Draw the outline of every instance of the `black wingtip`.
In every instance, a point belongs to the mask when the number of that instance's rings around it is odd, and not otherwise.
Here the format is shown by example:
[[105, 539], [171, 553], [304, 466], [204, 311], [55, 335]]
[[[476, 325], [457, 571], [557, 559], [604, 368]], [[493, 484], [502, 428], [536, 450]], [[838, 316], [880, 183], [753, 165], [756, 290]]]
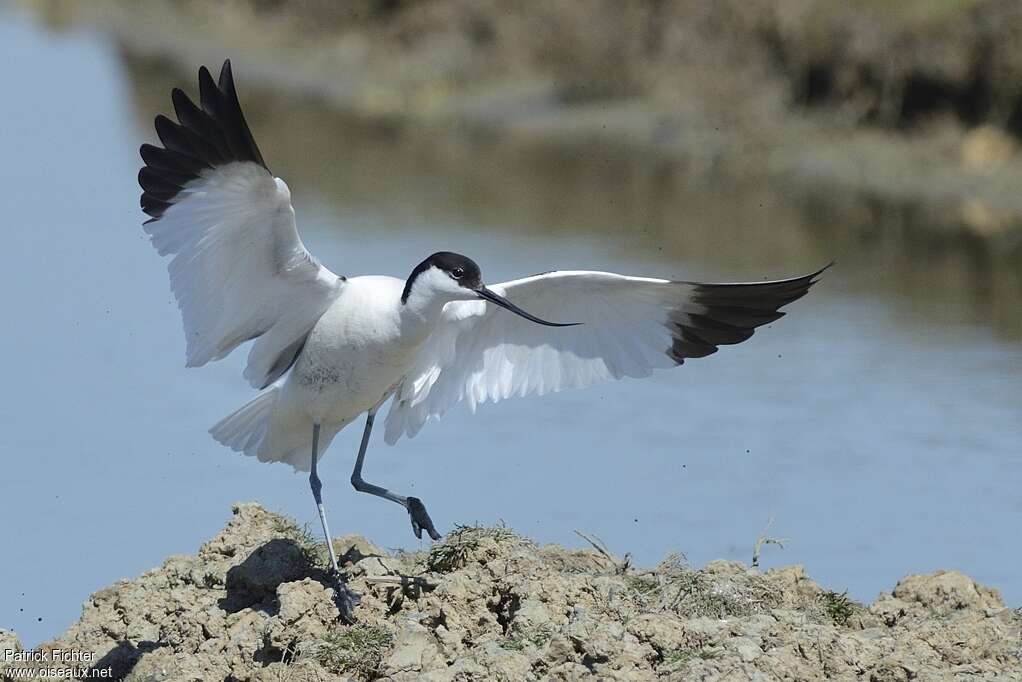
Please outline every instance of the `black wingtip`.
[[807, 283], [806, 285], [807, 289], [818, 283], [822, 274], [837, 264], [837, 260], [832, 260], [816, 271], [804, 277]]
[[837, 260], [831, 260], [831, 261], [815, 272], [808, 277], [815, 279], [821, 275], [821, 274], [837, 264]]
[[213, 81], [211, 74], [208, 68], [204, 65], [200, 65], [198, 72], [198, 79], [200, 82], [200, 84], [205, 80], [212, 83]]
[[231, 62], [228, 57], [222, 64], [218, 80], [219, 88], [225, 92], [234, 91], [234, 83]]
[[813, 273], [786, 279], [760, 282], [714, 283], [684, 282], [692, 291], [691, 298], [668, 316], [668, 328], [672, 334], [673, 343], [666, 351], [668, 356], [678, 364], [682, 364], [686, 358], [701, 357], [717, 352], [718, 346], [740, 343], [751, 337], [755, 329], [785, 316], [781, 308], [803, 297], [817, 281], [818, 277], [837, 262], [832, 261]]
[[199, 106], [180, 88], [172, 88], [171, 99], [178, 122], [162, 114], [155, 117], [153, 125], [163, 146], [141, 145], [140, 154], [148, 170], [139, 177], [144, 192], [141, 201], [144, 212], [157, 219], [174, 202], [177, 192], [190, 182], [198, 179], [203, 171], [233, 162], [253, 162], [269, 171], [247, 124], [238, 99], [230, 58], [226, 59], [221, 68], [218, 81], [214, 81], [209, 69], [203, 65], [198, 68]]

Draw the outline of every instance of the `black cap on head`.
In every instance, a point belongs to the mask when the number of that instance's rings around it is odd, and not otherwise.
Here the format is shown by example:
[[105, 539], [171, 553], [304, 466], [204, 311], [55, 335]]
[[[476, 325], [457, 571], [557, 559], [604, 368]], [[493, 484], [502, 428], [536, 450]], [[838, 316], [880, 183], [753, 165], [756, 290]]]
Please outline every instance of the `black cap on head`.
[[534, 323], [554, 327], [574, 326], [579, 323], [560, 323], [548, 322], [525, 311], [501, 295], [482, 285], [480, 269], [474, 261], [460, 254], [449, 252], [436, 252], [417, 266], [406, 281], [401, 300], [406, 303], [415, 280], [422, 273], [434, 267], [446, 273], [463, 288], [473, 291], [478, 298], [488, 301]]
[[418, 276], [432, 267], [435, 267], [449, 274], [460, 286], [470, 289], [476, 289], [482, 285], [480, 268], [474, 261], [467, 257], [457, 253], [442, 251], [433, 254], [416, 266], [406, 281], [401, 300], [405, 303], [410, 294], [413, 283]]

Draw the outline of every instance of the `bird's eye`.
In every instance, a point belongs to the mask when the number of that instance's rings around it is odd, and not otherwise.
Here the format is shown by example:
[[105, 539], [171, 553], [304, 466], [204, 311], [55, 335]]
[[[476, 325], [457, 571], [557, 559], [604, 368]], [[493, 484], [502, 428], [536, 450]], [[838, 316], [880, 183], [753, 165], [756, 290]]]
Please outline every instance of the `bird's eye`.
[[464, 270], [459, 267], [452, 269], [451, 274], [455, 279], [459, 279], [464, 276]]

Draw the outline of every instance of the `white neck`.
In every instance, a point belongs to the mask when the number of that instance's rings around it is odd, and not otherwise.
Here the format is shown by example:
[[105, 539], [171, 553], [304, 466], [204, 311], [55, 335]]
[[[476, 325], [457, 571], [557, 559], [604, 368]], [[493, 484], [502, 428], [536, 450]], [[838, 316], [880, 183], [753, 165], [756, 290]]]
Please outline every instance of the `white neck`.
[[438, 321], [442, 312], [443, 308], [450, 299], [446, 296], [439, 292], [429, 290], [425, 287], [413, 287], [407, 299], [402, 306], [402, 317], [407, 316], [426, 321]]
[[443, 309], [448, 302], [466, 297], [466, 292], [456, 285], [447, 274], [435, 267], [419, 274], [412, 284], [407, 299], [401, 304], [401, 319], [407, 333], [414, 334], [417, 330], [427, 334], [440, 320]]

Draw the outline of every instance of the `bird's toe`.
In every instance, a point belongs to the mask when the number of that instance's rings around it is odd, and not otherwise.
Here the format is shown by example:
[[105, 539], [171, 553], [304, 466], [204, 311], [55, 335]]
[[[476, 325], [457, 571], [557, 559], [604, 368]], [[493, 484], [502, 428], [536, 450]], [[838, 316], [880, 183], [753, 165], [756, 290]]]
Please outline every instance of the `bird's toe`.
[[351, 624], [356, 621], [354, 613], [355, 608], [361, 603], [361, 596], [355, 592], [338, 576], [334, 588], [334, 600], [339, 612], [340, 618], [344, 623]]
[[423, 529], [427, 532], [430, 538], [435, 541], [440, 539], [441, 535], [436, 529], [424, 505], [420, 499], [416, 497], [407, 497], [408, 504], [407, 508], [411, 519], [413, 530], [417, 538], [421, 539]]

